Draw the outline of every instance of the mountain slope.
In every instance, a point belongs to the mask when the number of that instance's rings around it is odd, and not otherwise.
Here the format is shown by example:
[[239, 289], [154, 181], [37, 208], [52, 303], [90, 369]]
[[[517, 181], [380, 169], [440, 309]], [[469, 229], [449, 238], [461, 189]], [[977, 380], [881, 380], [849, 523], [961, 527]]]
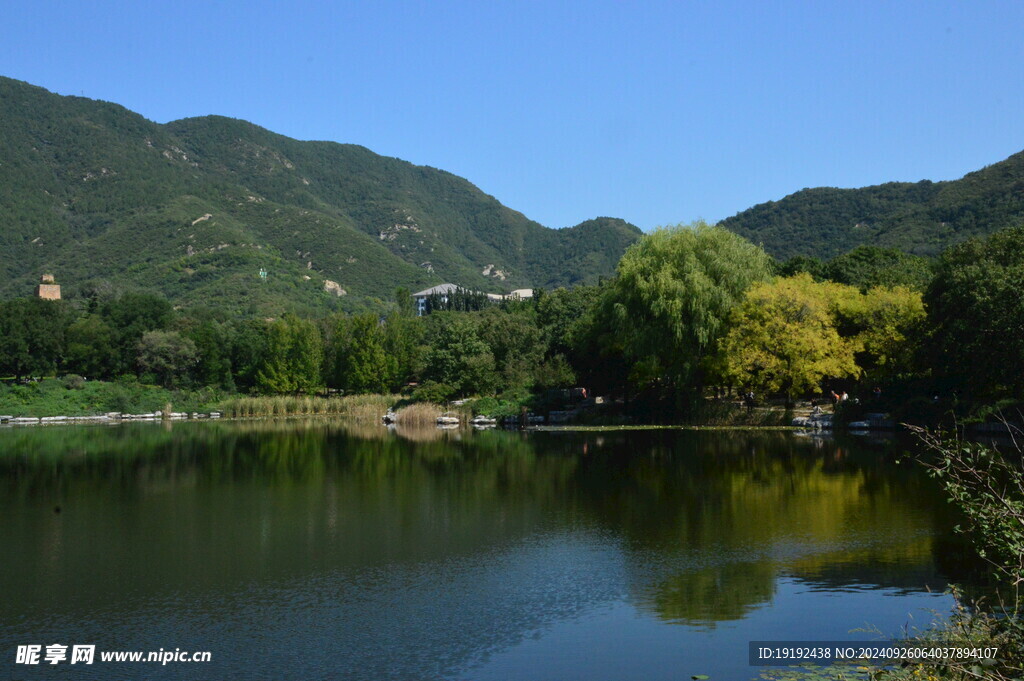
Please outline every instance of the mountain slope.
[[780, 200], [757, 205], [723, 221], [723, 226], [765, 247], [771, 254], [784, 259], [797, 255], [827, 258], [846, 252], [859, 245], [873, 245], [897, 248], [921, 255], [933, 255], [952, 244], [1024, 222], [1024, 151], [957, 180], [944, 182], [892, 183], [858, 189], [819, 188], [802, 190]]
[[[623, 221], [601, 218], [569, 229], [551, 230], [506, 207], [465, 180], [449, 173], [381, 156], [356, 145], [292, 140], [241, 120], [210, 116], [157, 125], [115, 104], [57, 95], [19, 81], [0, 79], [0, 296], [23, 295], [42, 271], [52, 271], [71, 293], [142, 286], [160, 290], [177, 303], [210, 302], [254, 314], [355, 305], [357, 300], [389, 296], [398, 285], [419, 289], [445, 280], [493, 291], [588, 282], [611, 273], [621, 253], [641, 232]], [[261, 267], [270, 272], [265, 282], [257, 276]]]

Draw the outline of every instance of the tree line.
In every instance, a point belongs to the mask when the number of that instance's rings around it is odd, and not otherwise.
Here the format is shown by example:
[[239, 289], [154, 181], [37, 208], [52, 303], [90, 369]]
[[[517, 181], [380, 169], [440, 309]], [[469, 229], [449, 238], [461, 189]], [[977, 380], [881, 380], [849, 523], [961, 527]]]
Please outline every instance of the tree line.
[[353, 393], [412, 391], [415, 397], [439, 401], [472, 394], [519, 400], [550, 389], [584, 385], [593, 393], [614, 395], [657, 413], [683, 413], [711, 392], [738, 390], [779, 395], [789, 400], [838, 389], [894, 396], [950, 396], [977, 403], [1019, 397], [1024, 386], [1024, 226], [951, 247], [933, 262], [888, 249], [862, 247], [824, 263], [803, 257], [778, 264], [757, 246], [722, 228], [699, 223], [655, 230], [628, 249], [611, 278], [596, 285], [537, 292], [532, 300], [489, 303], [469, 293], [428, 305], [429, 314], [417, 317], [409, 291], [399, 288], [389, 309], [375, 313], [240, 319], [213, 308], [175, 309], [161, 296], [139, 291], [104, 300], [48, 301], [31, 298], [0, 302], [0, 376], [23, 377], [73, 374], [106, 381], [127, 375], [172, 388], [218, 387], [223, 390], [262, 394], [315, 393], [332, 390]]
[[22, 378], [72, 374], [95, 380], [133, 379], [180, 390], [210, 386], [226, 391], [262, 394], [315, 394], [330, 390], [351, 393], [383, 393], [418, 387], [426, 398], [441, 400], [462, 396], [511, 392], [521, 396], [540, 389], [573, 384], [575, 379], [563, 354], [568, 344], [564, 337], [573, 318], [581, 313], [594, 287], [554, 291], [535, 303], [514, 301], [483, 305], [476, 295], [457, 296], [450, 306], [439, 301], [428, 316], [416, 317], [410, 292], [399, 288], [393, 308], [380, 313], [336, 314], [314, 319], [288, 314], [276, 319], [240, 319], [220, 310], [200, 308], [175, 310], [165, 298], [151, 293], [129, 293], [108, 300], [52, 301], [29, 298], [0, 302], [0, 377]]

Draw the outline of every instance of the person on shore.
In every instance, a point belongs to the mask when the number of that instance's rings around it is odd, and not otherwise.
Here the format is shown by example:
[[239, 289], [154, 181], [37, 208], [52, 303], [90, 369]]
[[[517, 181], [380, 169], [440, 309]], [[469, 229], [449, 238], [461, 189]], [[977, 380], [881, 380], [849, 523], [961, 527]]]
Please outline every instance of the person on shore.
[[838, 403], [840, 398], [838, 394], [833, 390], [831, 392], [830, 390], [830, 395], [833, 407], [835, 408], [836, 407]]

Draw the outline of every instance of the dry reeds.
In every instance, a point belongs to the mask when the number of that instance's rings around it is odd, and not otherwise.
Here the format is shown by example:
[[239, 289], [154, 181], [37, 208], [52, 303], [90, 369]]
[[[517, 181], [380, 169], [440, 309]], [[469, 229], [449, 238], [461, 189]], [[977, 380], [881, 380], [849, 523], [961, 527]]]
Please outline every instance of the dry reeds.
[[[369, 423], [380, 423], [385, 413], [395, 408], [402, 398], [398, 395], [376, 395], [372, 394], [335, 397], [317, 397], [297, 395], [235, 397], [219, 404], [218, 409], [228, 418], [254, 418], [284, 416], [307, 416], [326, 415], [343, 417], [354, 422]], [[438, 416], [447, 413], [458, 416], [463, 424], [473, 417], [471, 409], [465, 405], [453, 408], [449, 413], [442, 406], [432, 403], [420, 402], [399, 407], [395, 414], [397, 423], [406, 428], [435, 427]]]
[[225, 416], [239, 418], [309, 415], [336, 415], [360, 421], [379, 421], [382, 415], [398, 401], [399, 396], [381, 395], [354, 395], [338, 397], [287, 396], [265, 396], [232, 398], [221, 403], [218, 408]]
[[396, 422], [404, 427], [427, 426], [425, 425], [435, 426], [437, 417], [442, 414], [441, 408], [437, 405], [430, 403], [422, 402], [413, 404], [401, 408], [395, 413]]

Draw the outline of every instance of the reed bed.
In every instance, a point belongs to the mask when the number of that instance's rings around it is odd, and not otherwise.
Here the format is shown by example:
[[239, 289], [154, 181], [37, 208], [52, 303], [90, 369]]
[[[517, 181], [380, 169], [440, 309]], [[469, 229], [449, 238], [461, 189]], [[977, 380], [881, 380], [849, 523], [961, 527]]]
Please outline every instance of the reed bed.
[[442, 414], [442, 409], [438, 405], [424, 402], [420, 402], [401, 407], [395, 414], [396, 422], [404, 427], [427, 426], [425, 425], [435, 426], [437, 417]]
[[307, 416], [326, 415], [343, 417], [353, 422], [379, 424], [385, 413], [394, 409], [397, 423], [406, 428], [434, 427], [438, 416], [447, 413], [458, 416], [464, 424], [473, 416], [471, 408], [466, 404], [447, 411], [440, 405], [424, 402], [407, 404], [400, 395], [375, 395], [371, 394], [334, 397], [321, 397], [294, 395], [278, 396], [248, 396], [231, 398], [220, 403], [217, 408], [228, 418], [253, 418], [287, 416]]
[[219, 409], [226, 417], [243, 418], [279, 416], [332, 415], [342, 416], [357, 421], [372, 421], [379, 422], [384, 413], [399, 401], [400, 396], [390, 395], [353, 395], [336, 397], [294, 396], [261, 396], [239, 397], [226, 400], [219, 405]]
[[413, 427], [430, 425], [432, 428], [436, 423], [437, 417], [444, 415], [458, 416], [461, 424], [466, 424], [474, 417], [472, 406], [468, 404], [447, 407], [433, 403], [425, 402], [418, 402], [398, 408], [395, 413], [397, 424], [409, 427]]

